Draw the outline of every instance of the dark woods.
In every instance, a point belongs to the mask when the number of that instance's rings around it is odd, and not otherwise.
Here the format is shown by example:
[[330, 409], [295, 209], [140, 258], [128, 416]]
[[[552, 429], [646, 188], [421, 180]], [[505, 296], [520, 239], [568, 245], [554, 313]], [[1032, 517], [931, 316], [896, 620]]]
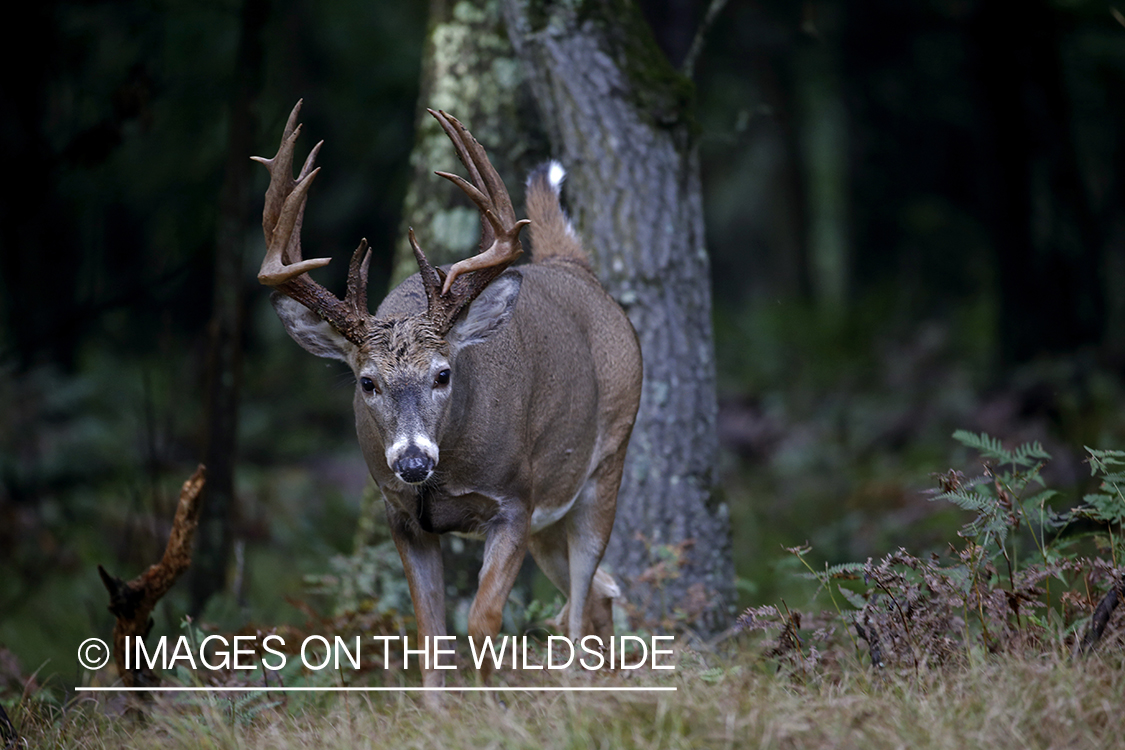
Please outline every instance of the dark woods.
[[[708, 186], [709, 230], [721, 304], [751, 296], [804, 295], [847, 303], [888, 284], [910, 289], [916, 316], [939, 310], [953, 297], [983, 294], [995, 299], [1004, 361], [1011, 363], [1091, 345], [1117, 357], [1125, 346], [1122, 304], [1107, 291], [1122, 273], [1125, 100], [1121, 25], [1107, 2], [1005, 4], [985, 2], [774, 2], [730, 2], [711, 30], [696, 68], [701, 143]], [[0, 227], [4, 357], [19, 369], [46, 362], [73, 369], [84, 345], [147, 352], [162, 333], [193, 344], [211, 316], [215, 257], [226, 209], [219, 202], [232, 169], [230, 140], [258, 142], [299, 92], [314, 88], [319, 102], [306, 115], [326, 134], [336, 208], [332, 215], [308, 217], [325, 248], [350, 248], [360, 235], [373, 241], [376, 272], [387, 273], [406, 171], [424, 14], [413, 2], [371, 11], [348, 1], [307, 7], [296, 2], [258, 0], [245, 4], [52, 3], [35, 7], [21, 51], [7, 50], [12, 75], [3, 83], [4, 150], [10, 176]], [[682, 63], [706, 4], [699, 0], [640, 3], [672, 63]]]
[[[725, 134], [725, 152], [714, 143], [724, 136], [706, 119], [703, 140], [711, 140], [709, 203], [719, 299], [806, 294], [830, 305], [855, 305], [872, 291], [897, 288], [907, 320], [948, 313], [959, 301], [983, 296], [996, 313], [994, 346], [1005, 368], [1047, 354], [1090, 348], [1120, 363], [1125, 342], [1120, 294], [1125, 225], [1123, 125], [1125, 121], [1125, 28], [1108, 3], [1023, 2], [1017, 7], [988, 2], [865, 2], [750, 3], [730, 10], [729, 23], [719, 23], [698, 72], [703, 118], [712, 116], [709, 97], [740, 90], [750, 108], [719, 110], [735, 127]], [[741, 67], [717, 70], [720, 46]]]

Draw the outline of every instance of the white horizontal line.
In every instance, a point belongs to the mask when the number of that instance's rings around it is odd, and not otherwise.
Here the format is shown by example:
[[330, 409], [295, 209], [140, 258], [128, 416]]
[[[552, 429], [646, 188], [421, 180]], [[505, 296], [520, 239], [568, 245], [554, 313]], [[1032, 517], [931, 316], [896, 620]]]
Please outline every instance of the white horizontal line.
[[99, 687], [76, 687], [75, 692], [244, 692], [248, 691], [263, 692], [505, 692], [677, 692], [677, 687], [501, 687], [322, 687], [248, 686], [196, 687]]

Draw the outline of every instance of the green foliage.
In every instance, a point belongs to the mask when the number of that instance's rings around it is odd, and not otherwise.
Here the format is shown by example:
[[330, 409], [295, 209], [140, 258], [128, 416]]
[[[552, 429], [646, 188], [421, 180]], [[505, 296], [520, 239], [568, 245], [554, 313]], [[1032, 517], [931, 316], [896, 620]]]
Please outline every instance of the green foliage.
[[359, 620], [375, 618], [391, 624], [393, 630], [404, 631], [413, 608], [409, 589], [398, 553], [383, 520], [384, 514], [381, 508], [381, 495], [375, 486], [369, 483], [363, 493], [357, 526], [350, 552], [335, 554], [328, 561], [329, 572], [309, 574], [304, 577], [305, 590], [310, 595], [325, 602], [332, 615], [321, 620], [333, 633], [342, 628], [346, 630]]
[[[1083, 498], [1087, 506], [1074, 509], [1072, 517], [1085, 518], [1101, 525], [1107, 540], [1114, 567], [1121, 565], [1123, 551], [1120, 527], [1125, 520], [1125, 496], [1122, 489], [1125, 484], [1125, 451], [1105, 450], [1098, 450], [1087, 447], [1092, 475], [1101, 477], [1100, 493], [1088, 494]], [[1114, 525], [1120, 529], [1116, 536], [1113, 531]]]
[[966, 446], [978, 450], [984, 459], [1023, 468], [1038, 466], [1042, 467], [1042, 463], [1050, 460], [1050, 455], [1045, 452], [1038, 441], [1020, 446], [1014, 451], [1006, 450], [999, 440], [984, 433], [978, 435], [962, 430], [958, 430], [953, 435], [954, 439]]
[[376, 611], [383, 613], [410, 612], [412, 608], [408, 588], [400, 559], [392, 542], [388, 540], [371, 546], [362, 546], [350, 554], [333, 556], [329, 561], [330, 573], [306, 575], [305, 582], [310, 593], [329, 597], [333, 604], [333, 610], [337, 615], [366, 606], [374, 606]]
[[[843, 314], [825, 316], [813, 306], [791, 298], [752, 300], [737, 308], [717, 297], [715, 322], [720, 408], [720, 435], [727, 453], [723, 488], [734, 528], [736, 570], [757, 587], [755, 593], [741, 593], [743, 605], [769, 603], [782, 594], [801, 607], [815, 589], [779, 568], [778, 549], [809, 541], [816, 547], [815, 559], [837, 563], [909, 543], [929, 550], [960, 525], [955, 506], [929, 513], [917, 508], [917, 479], [946, 457], [949, 433], [981, 412], [994, 395], [982, 392], [995, 350], [988, 336], [990, 305], [982, 300], [957, 305], [948, 320], [929, 319], [921, 328], [912, 324], [911, 309], [895, 290], [888, 289], [856, 299]], [[1094, 439], [1080, 434], [1074, 440]]]
[[1049, 490], [1024, 498], [1025, 494], [1032, 485], [1044, 486], [1040, 472], [1050, 457], [1038, 442], [1022, 445], [1013, 451], [1006, 450], [998, 440], [983, 433], [976, 435], [959, 429], [952, 436], [964, 445], [977, 450], [984, 459], [982, 476], [967, 483], [959, 472], [952, 471], [940, 477], [942, 491], [935, 499], [948, 501], [961, 508], [975, 514], [974, 518], [962, 528], [962, 537], [973, 539], [980, 548], [992, 549], [1008, 558], [1007, 540], [1009, 531], [1020, 528], [1021, 522], [1026, 521], [1025, 512], [1026, 507], [1040, 507], [1055, 494]]
[[[1092, 473], [1101, 479], [1102, 493], [1087, 496], [1084, 505], [1059, 513], [1047, 505], [1058, 493], [1044, 487], [1041, 471], [1051, 458], [1037, 441], [1009, 449], [989, 435], [957, 431], [953, 438], [981, 454], [982, 475], [969, 479], [955, 469], [938, 476], [939, 487], [932, 499], [948, 502], [970, 515], [946, 553], [918, 556], [901, 548], [880, 559], [814, 569], [807, 560], [808, 545], [789, 549], [830, 597], [834, 610], [809, 617], [802, 630], [800, 616], [770, 607], [748, 610], [738, 622], [740, 628], [778, 631], [777, 641], [765, 652], [805, 674], [819, 663], [823, 651], [839, 650], [840, 623], [858, 655], [858, 644], [852, 633], [866, 643], [871, 662], [878, 667], [901, 666], [914, 670], [977, 660], [982, 654], [1006, 651], [1037, 654], [1063, 647], [1086, 651], [1104, 636], [1092, 627], [1090, 617], [1103, 593], [1121, 585], [1125, 570], [1120, 565], [1120, 525], [1124, 518], [1125, 452], [1087, 449]], [[1070, 528], [1081, 518], [1098, 524], [1082, 534], [1055, 533]], [[1094, 554], [1080, 544], [1083, 536], [1095, 539]], [[808, 634], [809, 621], [819, 625], [816, 636]], [[810, 637], [820, 648], [802, 642]], [[1097, 551], [1108, 550], [1108, 559]]]

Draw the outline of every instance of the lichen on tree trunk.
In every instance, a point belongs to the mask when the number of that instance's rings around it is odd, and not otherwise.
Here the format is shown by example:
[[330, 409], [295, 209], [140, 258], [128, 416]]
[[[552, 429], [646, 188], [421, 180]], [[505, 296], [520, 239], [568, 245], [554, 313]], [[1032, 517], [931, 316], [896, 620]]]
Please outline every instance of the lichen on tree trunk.
[[486, 148], [493, 164], [508, 180], [514, 198], [519, 197], [510, 176], [524, 173], [548, 153], [520, 64], [514, 53], [496, 0], [433, 0], [424, 57], [415, 141], [411, 156], [412, 177], [404, 203], [404, 223], [395, 255], [392, 287], [418, 270], [406, 238], [406, 228], [412, 225], [422, 248], [434, 264], [451, 263], [475, 252], [472, 247], [479, 234], [479, 212], [454, 185], [432, 174], [436, 170], [459, 172], [461, 167], [445, 134], [425, 108], [445, 110], [470, 126], [473, 134]]

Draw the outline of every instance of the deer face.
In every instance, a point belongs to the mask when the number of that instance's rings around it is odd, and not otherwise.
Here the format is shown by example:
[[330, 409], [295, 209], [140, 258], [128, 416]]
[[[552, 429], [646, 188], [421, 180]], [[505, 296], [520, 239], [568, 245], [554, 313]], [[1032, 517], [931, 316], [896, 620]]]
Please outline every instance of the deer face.
[[365, 408], [382, 440], [387, 465], [399, 480], [407, 484], [422, 484], [431, 477], [439, 462], [441, 439], [456, 389], [471, 389], [472, 374], [458, 371], [458, 354], [467, 347], [480, 344], [508, 324], [520, 292], [521, 275], [511, 271], [491, 282], [444, 335], [427, 313], [401, 317], [374, 318], [369, 321], [362, 343], [357, 345], [340, 335], [334, 328], [299, 303], [282, 296], [274, 296], [274, 307], [291, 337], [310, 353], [347, 362], [356, 376], [356, 409]]
[[440, 458], [438, 445], [449, 407], [452, 384], [452, 356], [450, 344], [437, 333], [424, 314], [405, 318], [375, 319], [366, 342], [358, 348], [351, 363], [356, 376], [357, 405], [364, 404], [383, 438], [387, 465], [403, 483], [420, 484], [430, 477]]

